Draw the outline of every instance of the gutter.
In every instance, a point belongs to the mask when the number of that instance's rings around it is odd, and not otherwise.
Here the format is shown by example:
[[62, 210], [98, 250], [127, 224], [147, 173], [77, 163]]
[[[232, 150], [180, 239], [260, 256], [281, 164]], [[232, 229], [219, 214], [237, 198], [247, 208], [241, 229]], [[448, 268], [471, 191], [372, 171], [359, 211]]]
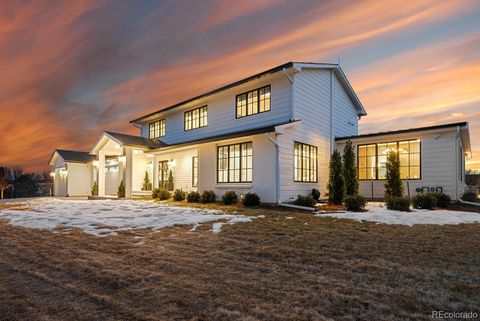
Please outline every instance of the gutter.
[[268, 133], [267, 134], [267, 138], [275, 147], [275, 177], [276, 175], [275, 184], [275, 202], [276, 204], [280, 204], [279, 200], [280, 188], [279, 184], [280, 180], [280, 176], [279, 157], [280, 153], [279, 152], [279, 145], [276, 139], [273, 139], [270, 132]]
[[459, 149], [458, 142], [458, 141], [460, 137], [460, 128], [458, 125], [456, 128], [455, 151], [454, 150], [455, 163], [455, 194], [457, 199], [461, 199], [460, 198], [458, 194], [459, 190], [458, 183], [459, 178], [458, 175], [458, 166], [459, 166], [458, 162], [458, 158], [457, 154]]

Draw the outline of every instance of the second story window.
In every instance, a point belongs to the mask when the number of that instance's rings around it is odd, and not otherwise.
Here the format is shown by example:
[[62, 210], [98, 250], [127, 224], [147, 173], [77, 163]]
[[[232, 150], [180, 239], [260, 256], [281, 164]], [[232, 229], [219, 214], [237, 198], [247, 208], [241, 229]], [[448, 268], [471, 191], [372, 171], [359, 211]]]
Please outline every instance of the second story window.
[[265, 112], [270, 111], [271, 103], [271, 98], [270, 100], [271, 92], [271, 85], [253, 90], [236, 96], [236, 117], [239, 118], [247, 116]]
[[204, 106], [185, 112], [184, 117], [184, 130], [186, 131], [207, 126], [207, 106]]
[[161, 119], [163, 120], [156, 121], [149, 124], [149, 138], [151, 138], [151, 139], [160, 137], [165, 136], [165, 119]]

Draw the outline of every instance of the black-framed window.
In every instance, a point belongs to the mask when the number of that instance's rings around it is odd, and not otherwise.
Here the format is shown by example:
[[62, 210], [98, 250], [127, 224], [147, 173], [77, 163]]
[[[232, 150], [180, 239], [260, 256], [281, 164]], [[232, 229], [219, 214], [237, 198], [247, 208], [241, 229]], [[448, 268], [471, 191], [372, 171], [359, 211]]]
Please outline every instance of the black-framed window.
[[271, 107], [271, 86], [269, 85], [244, 93], [240, 94], [236, 96], [236, 118], [240, 118], [256, 114], [265, 112], [270, 111]]
[[227, 145], [217, 147], [217, 182], [222, 183], [229, 183], [252, 182], [253, 176], [253, 149], [252, 142]]
[[207, 126], [208, 122], [208, 113], [207, 106], [203, 106], [198, 108], [188, 111], [184, 113], [184, 130], [186, 131]]
[[318, 172], [317, 147], [315, 146], [302, 143], [298, 142], [294, 142], [294, 182], [305, 182], [314, 183], [318, 182]]
[[387, 156], [390, 151], [395, 151], [399, 153], [400, 165], [400, 175], [401, 179], [417, 180], [421, 178], [421, 139], [416, 139], [414, 140], [408, 140], [369, 144], [358, 145], [358, 160], [357, 164], [358, 172], [358, 176], [360, 180], [381, 180], [385, 179], [386, 171]]
[[165, 136], [166, 129], [165, 126], [166, 124], [165, 119], [161, 119], [163, 120], [156, 121], [149, 124], [149, 138], [151, 138], [151, 139], [160, 137]]
[[198, 187], [198, 158], [199, 157], [196, 156], [192, 157], [192, 187]]

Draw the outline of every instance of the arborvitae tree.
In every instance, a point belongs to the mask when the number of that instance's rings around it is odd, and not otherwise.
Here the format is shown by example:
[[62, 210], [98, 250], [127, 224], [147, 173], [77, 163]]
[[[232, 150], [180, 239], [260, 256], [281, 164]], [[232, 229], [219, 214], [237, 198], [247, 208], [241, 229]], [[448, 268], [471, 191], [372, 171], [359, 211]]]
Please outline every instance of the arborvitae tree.
[[328, 188], [329, 196], [328, 194], [330, 204], [338, 204], [338, 205], [342, 204], [343, 199], [345, 195], [345, 184], [342, 167], [342, 161], [341, 156], [339, 152], [335, 150], [331, 157], [329, 168], [329, 177]]
[[355, 152], [352, 143], [349, 139], [344, 147], [343, 156], [343, 171], [345, 182], [345, 187], [346, 195], [350, 196], [354, 196], [358, 195], [358, 189], [359, 187], [357, 175], [355, 159]]
[[385, 194], [385, 199], [388, 199], [390, 197], [403, 197], [403, 184], [400, 177], [400, 162], [399, 153], [395, 151], [390, 151], [387, 156], [386, 171]]

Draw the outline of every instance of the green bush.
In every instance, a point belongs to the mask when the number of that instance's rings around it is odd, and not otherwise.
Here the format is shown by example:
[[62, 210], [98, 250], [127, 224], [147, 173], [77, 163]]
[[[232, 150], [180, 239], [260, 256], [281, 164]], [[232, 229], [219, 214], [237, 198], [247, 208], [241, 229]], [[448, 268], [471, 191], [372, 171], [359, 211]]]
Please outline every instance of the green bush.
[[92, 195], [94, 196], [98, 196], [98, 185], [96, 181], [93, 182], [92, 191]]
[[408, 212], [410, 211], [410, 199], [407, 197], [402, 197], [392, 196], [386, 199], [386, 201], [387, 209], [392, 210], [394, 210]]
[[391, 197], [403, 197], [403, 182], [401, 181], [400, 170], [400, 162], [399, 153], [395, 151], [391, 151], [387, 154], [386, 173], [386, 178], [384, 186], [385, 186], [385, 200]]
[[256, 206], [260, 205], [260, 197], [255, 193], [248, 192], [248, 193], [244, 195], [243, 201], [243, 205], [247, 207]]
[[444, 193], [435, 192], [431, 192], [427, 194], [429, 194], [435, 197], [437, 201], [437, 206], [440, 208], [448, 208], [451, 202], [451, 197], [448, 195]]
[[345, 145], [343, 152], [343, 172], [345, 183], [345, 191], [346, 195], [353, 196], [359, 195], [358, 194], [359, 185], [358, 181], [356, 161], [356, 157], [354, 149], [352, 142], [348, 140]]
[[159, 194], [160, 190], [159, 188], [154, 188], [152, 191], [152, 198], [155, 199], [159, 198]]
[[357, 195], [355, 196], [349, 196], [345, 197], [344, 201], [344, 205], [348, 211], [358, 212], [363, 211], [367, 203], [364, 197], [360, 196], [361, 195]]
[[311, 194], [314, 199], [318, 202], [320, 198], [321, 194], [319, 190], [315, 188], [313, 188]]
[[179, 189], [176, 189], [173, 194], [173, 200], [178, 202], [181, 201], [185, 200], [186, 194], [183, 190]]
[[343, 174], [342, 161], [341, 157], [339, 152], [335, 150], [331, 156], [329, 167], [329, 179], [327, 187], [328, 187], [328, 202], [331, 204], [342, 204], [342, 201], [345, 195], [345, 182]]
[[238, 202], [238, 197], [235, 191], [228, 191], [222, 196], [222, 200], [225, 205], [230, 205], [234, 204]]
[[418, 194], [413, 197], [412, 198], [412, 206], [416, 209], [430, 209], [430, 210], [437, 206], [437, 201], [436, 197], [429, 193], [425, 194]]
[[315, 199], [310, 195], [306, 196], [298, 195], [297, 199], [292, 203], [295, 205], [314, 208], [316, 203]]
[[125, 187], [124, 182], [125, 181], [121, 180], [120, 185], [119, 183], [117, 194], [119, 198], [124, 198], [125, 196]]
[[196, 203], [200, 202], [201, 197], [199, 193], [196, 191], [192, 191], [188, 193], [186, 197], [187, 201], [187, 202], [192, 203]]
[[476, 192], [472, 190], [468, 190], [463, 194], [462, 199], [465, 201], [471, 202], [475, 202], [478, 201], [478, 196]]
[[204, 191], [201, 196], [201, 202], [204, 203], [214, 203], [216, 200], [216, 196], [214, 192], [212, 191]]
[[168, 190], [162, 189], [160, 189], [158, 193], [158, 198], [161, 200], [167, 200], [171, 198], [171, 194]]

